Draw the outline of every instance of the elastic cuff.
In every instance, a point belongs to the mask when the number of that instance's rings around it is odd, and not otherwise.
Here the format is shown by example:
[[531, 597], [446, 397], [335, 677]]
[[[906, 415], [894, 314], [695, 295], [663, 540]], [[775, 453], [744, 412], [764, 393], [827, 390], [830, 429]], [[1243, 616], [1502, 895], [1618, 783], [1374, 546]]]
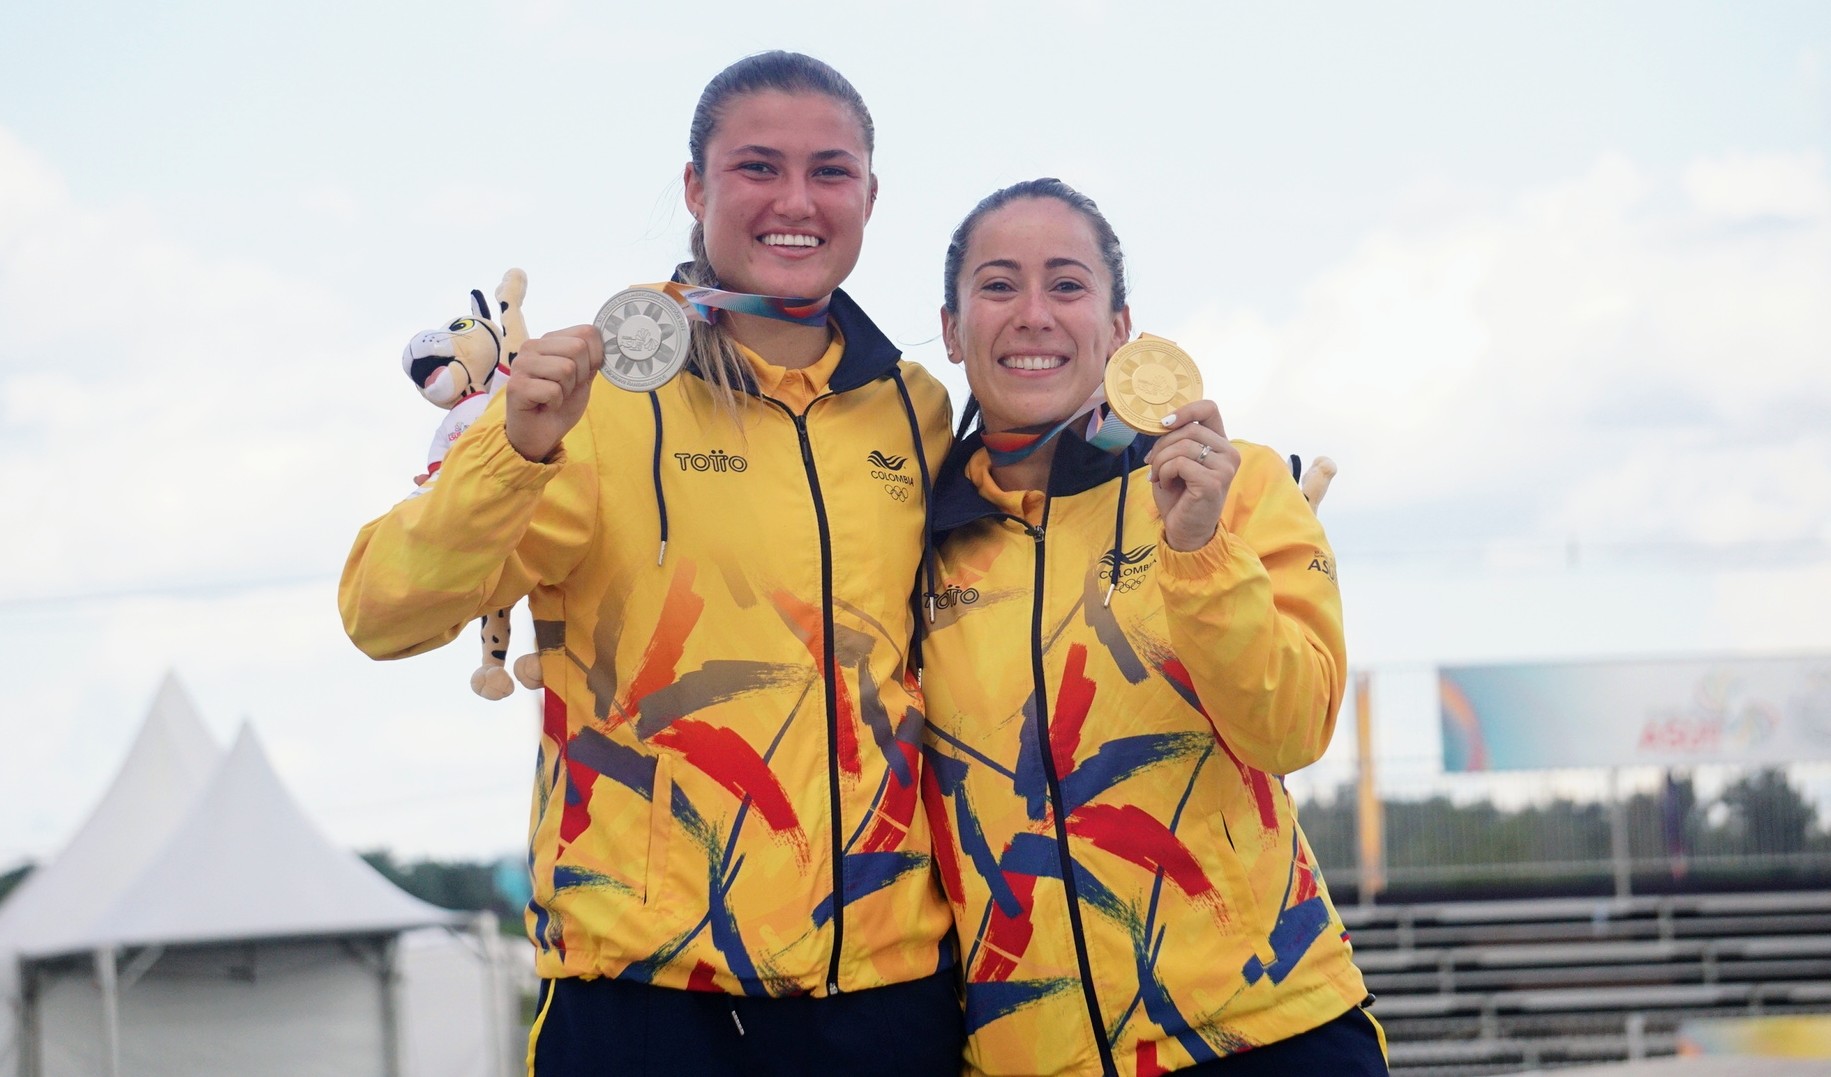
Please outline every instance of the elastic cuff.
[[1160, 526], [1157, 565], [1168, 577], [1186, 579], [1204, 579], [1220, 573], [1234, 556], [1238, 540], [1223, 528], [1217, 527], [1215, 534], [1207, 544], [1193, 551], [1182, 551], [1171, 547]]
[[545, 462], [536, 462], [527, 460], [507, 438], [506, 427], [499, 423], [479, 424], [466, 431], [465, 438], [476, 437], [481, 443], [476, 447], [481, 456], [481, 470], [486, 477], [499, 483], [506, 488], [515, 490], [540, 489], [556, 474], [567, 458], [563, 442]]

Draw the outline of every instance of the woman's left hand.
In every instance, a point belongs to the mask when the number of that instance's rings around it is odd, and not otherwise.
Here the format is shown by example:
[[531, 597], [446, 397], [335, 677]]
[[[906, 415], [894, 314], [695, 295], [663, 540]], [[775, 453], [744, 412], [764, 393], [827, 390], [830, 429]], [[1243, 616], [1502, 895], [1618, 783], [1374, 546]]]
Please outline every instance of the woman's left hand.
[[1154, 495], [1166, 540], [1173, 549], [1190, 552], [1206, 545], [1216, 534], [1224, 502], [1241, 461], [1240, 453], [1226, 436], [1218, 408], [1211, 400], [1199, 400], [1183, 407], [1167, 418], [1168, 429], [1147, 455]]

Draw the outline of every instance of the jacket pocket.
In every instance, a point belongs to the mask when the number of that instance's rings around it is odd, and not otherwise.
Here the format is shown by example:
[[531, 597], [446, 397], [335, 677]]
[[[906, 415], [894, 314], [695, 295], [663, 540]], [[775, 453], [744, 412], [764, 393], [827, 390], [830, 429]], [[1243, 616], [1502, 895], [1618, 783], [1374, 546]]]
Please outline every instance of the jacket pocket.
[[1212, 866], [1238, 936], [1264, 964], [1274, 961], [1276, 956], [1271, 943], [1271, 934], [1275, 918], [1275, 900], [1262, 900], [1253, 883], [1254, 867], [1262, 857], [1280, 858], [1277, 849], [1266, 844], [1258, 810], [1244, 790], [1236, 787], [1224, 795], [1222, 809], [1211, 816], [1215, 839], [1212, 845]]
[[671, 807], [673, 796], [672, 757], [666, 753], [656, 756], [655, 770], [650, 807], [646, 852], [643, 900], [644, 905], [658, 905], [665, 894], [672, 819]]

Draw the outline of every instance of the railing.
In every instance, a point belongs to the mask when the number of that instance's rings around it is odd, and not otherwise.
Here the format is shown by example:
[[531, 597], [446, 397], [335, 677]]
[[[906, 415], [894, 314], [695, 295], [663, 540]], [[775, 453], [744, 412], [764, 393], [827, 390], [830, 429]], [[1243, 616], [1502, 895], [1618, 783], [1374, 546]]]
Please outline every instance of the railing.
[[1355, 790], [1344, 782], [1330, 788], [1311, 775], [1290, 779], [1302, 824], [1338, 902], [1360, 900], [1365, 879], [1374, 878], [1382, 900], [1518, 894], [1670, 893], [1697, 890], [1831, 886], [1831, 830], [1821, 806], [1831, 788], [1831, 763], [1805, 763], [1782, 769], [1701, 768], [1678, 775], [1647, 767], [1621, 771], [1445, 774], [1398, 766], [1378, 781], [1380, 863], [1361, 864]]
[[1831, 1013], [1831, 892], [1783, 893], [1465, 902], [1349, 907], [1342, 912], [1369, 988], [1379, 997], [1372, 1010], [1387, 1028], [1393, 1072], [1418, 1077], [1471, 1077], [1590, 1062], [1617, 1061], [1674, 1054], [1683, 1023], [1710, 1018]]

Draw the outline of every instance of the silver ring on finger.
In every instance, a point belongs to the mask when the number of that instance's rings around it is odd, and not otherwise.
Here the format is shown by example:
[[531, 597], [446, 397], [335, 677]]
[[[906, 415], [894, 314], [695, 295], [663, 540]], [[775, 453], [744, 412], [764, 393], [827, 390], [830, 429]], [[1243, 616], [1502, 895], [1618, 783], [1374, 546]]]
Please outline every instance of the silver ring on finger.
[[1198, 463], [1205, 461], [1205, 460], [1212, 450], [1212, 446], [1204, 444], [1197, 458]]

